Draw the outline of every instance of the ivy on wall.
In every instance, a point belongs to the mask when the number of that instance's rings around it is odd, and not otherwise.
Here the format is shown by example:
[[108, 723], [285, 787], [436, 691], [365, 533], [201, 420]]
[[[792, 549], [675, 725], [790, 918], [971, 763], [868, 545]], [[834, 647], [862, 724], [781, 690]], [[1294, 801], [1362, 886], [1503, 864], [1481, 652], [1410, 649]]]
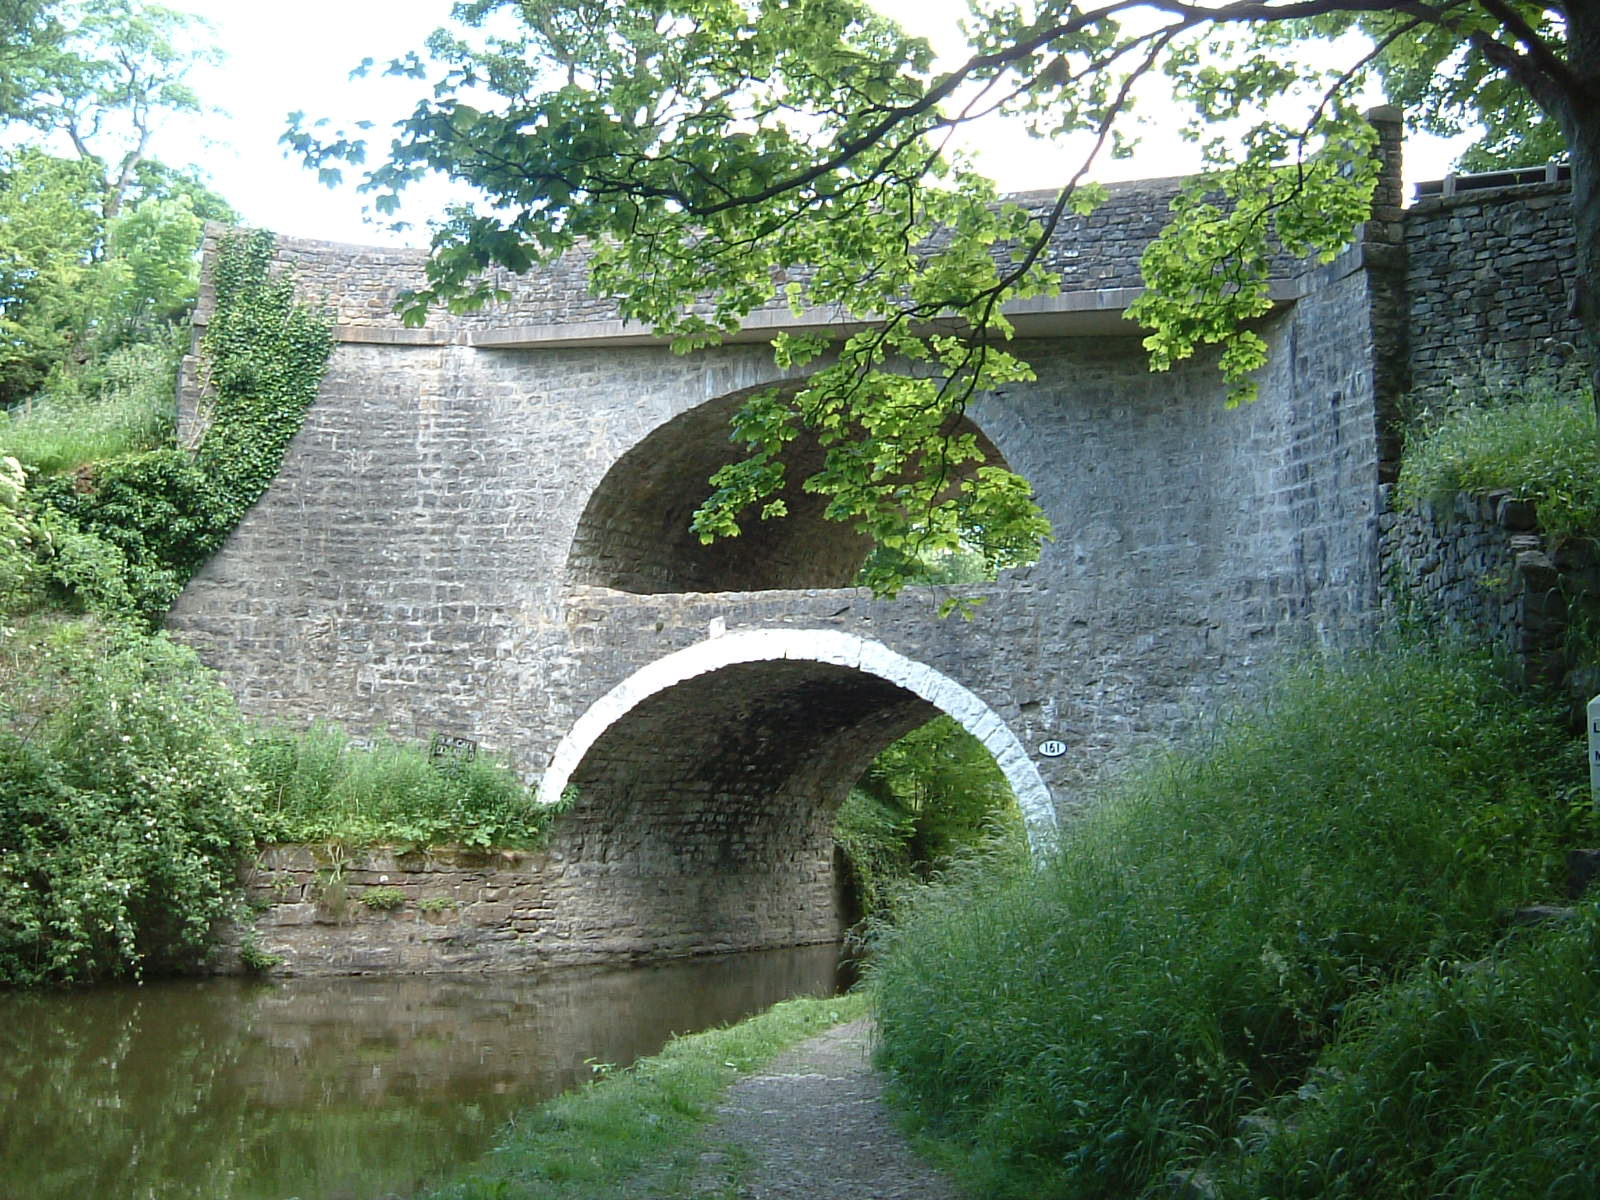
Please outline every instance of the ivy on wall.
[[209, 481], [229, 531], [275, 479], [289, 444], [302, 425], [306, 411], [314, 401], [333, 345], [330, 320], [296, 301], [290, 279], [270, 274], [275, 237], [268, 230], [228, 236], [222, 243], [214, 272], [215, 309], [201, 347], [209, 424], [196, 450], [195, 461]]
[[42, 482], [37, 497], [49, 580], [58, 592], [93, 610], [157, 623], [195, 571], [209, 558], [271, 483], [318, 390], [332, 347], [331, 322], [295, 299], [291, 280], [271, 273], [274, 235], [264, 230], [230, 235], [221, 242], [214, 270], [215, 312], [200, 347], [204, 390], [203, 432], [192, 451], [173, 446], [97, 464]]

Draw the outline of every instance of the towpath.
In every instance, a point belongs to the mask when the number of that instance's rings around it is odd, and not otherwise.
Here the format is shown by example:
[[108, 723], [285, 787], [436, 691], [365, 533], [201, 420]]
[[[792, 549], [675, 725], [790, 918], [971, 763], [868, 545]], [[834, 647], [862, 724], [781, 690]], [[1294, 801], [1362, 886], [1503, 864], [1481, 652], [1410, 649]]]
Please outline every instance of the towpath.
[[959, 1200], [961, 1195], [950, 1181], [914, 1153], [882, 1103], [882, 1078], [869, 1062], [870, 1019], [864, 1018], [831, 1028], [785, 1051], [761, 1072], [741, 1080], [730, 1089], [706, 1141], [715, 1148], [703, 1155], [694, 1195], [745, 1200]]

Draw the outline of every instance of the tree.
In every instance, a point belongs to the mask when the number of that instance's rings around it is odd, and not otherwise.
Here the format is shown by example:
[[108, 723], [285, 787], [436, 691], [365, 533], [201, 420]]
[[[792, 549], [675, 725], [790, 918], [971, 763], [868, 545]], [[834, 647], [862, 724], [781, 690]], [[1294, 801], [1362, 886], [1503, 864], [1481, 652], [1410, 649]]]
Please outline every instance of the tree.
[[[1171, 225], [1145, 256], [1146, 293], [1132, 308], [1158, 370], [1213, 344], [1235, 400], [1248, 398], [1266, 346], [1245, 322], [1266, 312], [1270, 249], [1331, 258], [1369, 212], [1376, 171], [1359, 92], [1378, 77], [1431, 128], [1486, 122], [1480, 155], [1561, 142], [1572, 164], [1579, 249], [1575, 306], [1593, 346], [1600, 346], [1600, 2], [1533, 5], [1510, 0], [1411, 0], [1397, 5], [1305, 0], [1113, 0], [1088, 10], [1057, 0], [1020, 5], [977, 0], [967, 28], [972, 55], [952, 70], [936, 70], [930, 49], [856, 0], [473, 0], [455, 7], [462, 32], [440, 32], [389, 71], [433, 81], [363, 185], [391, 212], [406, 185], [433, 171], [476, 186], [484, 202], [456, 209], [435, 229], [427, 288], [410, 298], [405, 316], [420, 323], [429, 305], [469, 306], [487, 298], [486, 267], [525, 270], [588, 239], [595, 287], [686, 349], [714, 341], [783, 286], [795, 305], [838, 307], [869, 326], [832, 348], [815, 338], [779, 337], [778, 362], [815, 369], [799, 393], [755, 396], [734, 422], [749, 457], [720, 471], [695, 523], [704, 538], [737, 534], [740, 520], [782, 516], [783, 448], [805, 428], [828, 448], [824, 465], [804, 486], [829, 497], [828, 515], [852, 522], [892, 551], [919, 541], [934, 549], [1032, 542], [1046, 529], [1023, 481], [994, 465], [971, 469], [979, 450], [954, 427], [973, 395], [1031, 372], [1009, 351], [1002, 304], [1051, 287], [1038, 258], [1058, 220], [1099, 200], [1087, 176], [1101, 153], [1127, 153], [1134, 93], [1142, 78], [1163, 73], [1188, 113], [1186, 135], [1203, 145], [1208, 171], [1179, 195]], [[1018, 115], [1040, 136], [1087, 130], [1093, 144], [1040, 221], [1007, 203], [947, 145], [954, 130], [997, 109]], [[328, 177], [365, 158], [364, 138], [306, 130], [296, 118], [285, 140]], [[902, 578], [891, 569], [867, 582], [891, 592]]]
[[26, 82], [35, 76], [36, 62], [65, 36], [65, 31], [54, 12], [55, 0], [0, 0], [0, 122], [11, 120], [19, 114], [25, 102], [30, 100]]
[[138, 0], [64, 0], [42, 5], [23, 0], [0, 0], [4, 4], [43, 13], [32, 24], [50, 29], [49, 35], [32, 37], [30, 51], [21, 57], [12, 73], [13, 98], [0, 114], [41, 134], [62, 137], [80, 160], [97, 163], [104, 177], [103, 213], [108, 222], [117, 215], [146, 164], [150, 140], [161, 118], [170, 113], [200, 113], [202, 105], [184, 78], [196, 63], [218, 59], [213, 47], [185, 44], [203, 24], [197, 17]]
[[0, 160], [0, 404], [6, 405], [32, 394], [42, 385], [53, 366], [63, 360], [74, 338], [83, 286], [101, 229], [98, 180], [90, 165], [25, 149]]
[[[232, 219], [232, 209], [190, 169], [176, 170], [148, 157], [150, 140], [164, 114], [200, 111], [199, 101], [183, 81], [188, 69], [216, 52], [184, 44], [198, 24], [193, 17], [132, 0], [0, 0], [0, 76], [0, 124], [31, 142], [0, 156], [0, 407], [8, 407], [121, 346], [156, 338], [191, 305], [199, 283], [195, 256], [204, 219]], [[41, 143], [53, 138], [65, 154], [51, 154]]]

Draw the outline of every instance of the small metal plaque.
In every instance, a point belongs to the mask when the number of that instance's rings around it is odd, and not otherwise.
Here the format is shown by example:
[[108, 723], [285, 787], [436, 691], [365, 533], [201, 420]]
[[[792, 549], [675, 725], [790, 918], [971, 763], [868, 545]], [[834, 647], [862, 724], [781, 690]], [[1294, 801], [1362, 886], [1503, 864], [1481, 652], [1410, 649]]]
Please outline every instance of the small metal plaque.
[[435, 733], [432, 738], [430, 746], [430, 759], [436, 762], [445, 761], [470, 761], [476, 758], [479, 743], [469, 738]]
[[1049, 739], [1040, 743], [1038, 751], [1042, 756], [1052, 758], [1064, 755], [1068, 748], [1064, 741], [1056, 739]]
[[1596, 696], [1587, 704], [1589, 762], [1591, 787], [1594, 803], [1600, 807], [1600, 696]]

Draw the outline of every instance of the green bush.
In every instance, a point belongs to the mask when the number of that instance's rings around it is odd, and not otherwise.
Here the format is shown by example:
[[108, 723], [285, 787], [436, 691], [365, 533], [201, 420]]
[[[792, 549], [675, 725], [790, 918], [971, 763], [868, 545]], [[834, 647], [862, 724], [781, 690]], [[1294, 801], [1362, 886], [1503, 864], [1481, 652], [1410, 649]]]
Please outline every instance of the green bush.
[[44, 568], [65, 599], [75, 598], [94, 611], [123, 613], [153, 621], [169, 608], [190, 576], [208, 558], [231, 527], [230, 515], [217, 502], [209, 481], [186, 451], [169, 447], [83, 467], [72, 474], [45, 481], [35, 490], [45, 522], [57, 532]]
[[1423, 646], [1303, 665], [1254, 710], [1228, 723], [1207, 748], [1151, 766], [1069, 831], [1052, 865], [1019, 881], [936, 891], [892, 945], [877, 971], [882, 1060], [900, 1091], [957, 1144], [980, 1193], [1000, 1197], [1140, 1195], [1163, 1185], [1169, 1171], [1203, 1160], [1232, 1135], [1239, 1115], [1301, 1084], [1353, 1000], [1430, 957], [1469, 957], [1486, 951], [1506, 910], [1554, 889], [1556, 831], [1567, 817], [1567, 794], [1580, 786], [1582, 758], [1559, 723], [1533, 715], [1482, 663]]
[[1264, 1196], [1314, 1198], [1451, 1196], [1489, 1200], [1517, 1196], [1585, 1200], [1600, 1194], [1600, 1030], [1600, 905], [1589, 901], [1576, 921], [1556, 928], [1521, 931], [1494, 955], [1480, 962], [1428, 961], [1398, 986], [1352, 1002], [1347, 1032], [1324, 1059], [1326, 1085], [1281, 1111], [1280, 1132], [1216, 1175], [1220, 1196], [1249, 1200]]
[[1426, 501], [1450, 505], [1458, 492], [1477, 493], [1505, 489], [1536, 503], [1540, 527], [1551, 536], [1600, 535], [1600, 445], [1591, 394], [1578, 383], [1535, 374], [1516, 381], [1474, 387], [1429, 410], [1417, 414], [1407, 438], [1396, 498], [1403, 507], [1414, 508]]
[[237, 864], [253, 839], [252, 787], [243, 762], [243, 733], [231, 699], [189, 652], [160, 637], [92, 624], [33, 621], [0, 634], [0, 982], [12, 984], [71, 983], [172, 971], [193, 965], [207, 946], [213, 923], [233, 912]]
[[32, 594], [38, 569], [33, 546], [36, 532], [30, 524], [30, 507], [26, 501], [26, 476], [19, 462], [12, 457], [0, 456], [0, 617], [23, 606]]
[[467, 761], [434, 762], [422, 748], [384, 739], [369, 747], [352, 746], [342, 730], [319, 724], [302, 734], [279, 729], [259, 733], [249, 746], [250, 767], [263, 792], [262, 839], [286, 842], [338, 842], [351, 845], [390, 844], [421, 846], [448, 843], [479, 847], [538, 845], [552, 812], [535, 804], [528, 789], [510, 769], [486, 756]]
[[898, 740], [880, 754], [840, 808], [834, 828], [834, 841], [845, 853], [855, 894], [864, 917], [890, 917], [908, 884], [925, 879], [959, 855], [993, 841], [1026, 858], [1026, 839], [1017, 802], [1001, 770], [981, 743], [950, 717], [940, 717]]

